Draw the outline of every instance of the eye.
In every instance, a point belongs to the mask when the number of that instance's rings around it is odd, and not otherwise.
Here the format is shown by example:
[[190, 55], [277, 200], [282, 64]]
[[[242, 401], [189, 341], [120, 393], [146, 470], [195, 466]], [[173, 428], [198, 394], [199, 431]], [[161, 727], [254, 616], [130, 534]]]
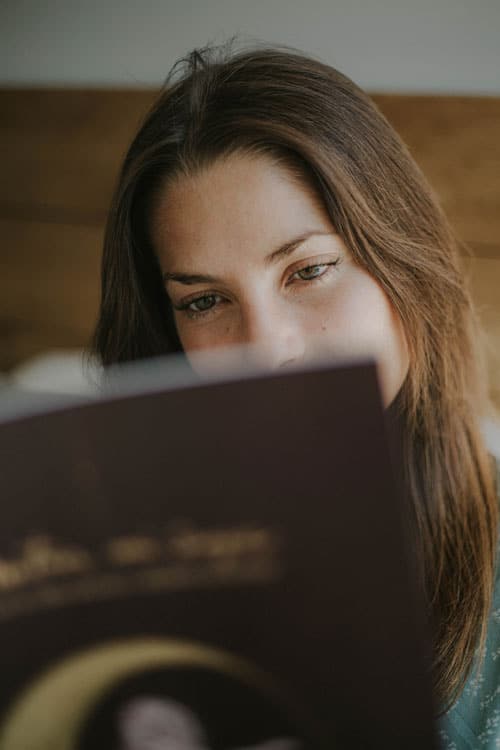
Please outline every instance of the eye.
[[319, 263], [308, 265], [298, 270], [291, 275], [289, 282], [298, 279], [302, 281], [313, 281], [321, 277], [332, 267], [337, 265], [338, 261], [334, 261], [326, 263]]
[[174, 305], [174, 308], [179, 311], [184, 311], [190, 316], [195, 317], [209, 312], [219, 304], [222, 302], [222, 297], [217, 294], [205, 294], [190, 300], [188, 300], [178, 305]]
[[220, 299], [219, 295], [210, 295], [204, 295], [186, 304], [188, 309], [194, 312], [204, 312], [210, 309], [215, 306]]
[[296, 272], [298, 277], [304, 280], [309, 280], [317, 277], [321, 275], [326, 269], [326, 264], [319, 264], [315, 265], [308, 266]]

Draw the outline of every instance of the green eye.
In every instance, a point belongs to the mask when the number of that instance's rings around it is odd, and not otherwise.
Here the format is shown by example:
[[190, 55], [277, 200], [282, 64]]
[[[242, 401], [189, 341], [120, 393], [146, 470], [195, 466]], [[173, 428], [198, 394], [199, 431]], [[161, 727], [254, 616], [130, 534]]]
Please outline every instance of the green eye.
[[204, 312], [209, 310], [216, 305], [218, 299], [217, 295], [205, 295], [189, 303], [187, 307], [190, 311], [195, 312]]
[[222, 303], [223, 300], [221, 296], [217, 294], [205, 294], [177, 305], [174, 304], [174, 309], [183, 312], [193, 318], [208, 313]]
[[317, 264], [315, 265], [308, 266], [296, 272], [297, 276], [302, 280], [306, 281], [311, 280], [320, 276], [324, 273], [326, 269], [328, 264]]

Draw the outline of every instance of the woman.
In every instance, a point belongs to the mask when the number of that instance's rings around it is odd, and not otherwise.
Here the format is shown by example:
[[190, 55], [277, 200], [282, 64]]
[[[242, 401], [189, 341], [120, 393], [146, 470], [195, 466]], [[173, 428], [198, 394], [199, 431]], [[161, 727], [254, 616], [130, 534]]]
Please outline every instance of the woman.
[[203, 348], [247, 342], [260, 344], [273, 368], [308, 360], [318, 351], [371, 351], [378, 361], [383, 397], [396, 426], [422, 579], [434, 631], [433, 679], [441, 716], [442, 737], [449, 747], [495, 747], [500, 731], [495, 665], [493, 650], [500, 646], [491, 609], [494, 590], [498, 511], [493, 463], [483, 444], [476, 419], [485, 407], [485, 385], [475, 346], [475, 320], [459, 267], [457, 244], [438, 203], [404, 145], [365, 93], [336, 70], [287, 49], [259, 49], [247, 52], [196, 51], [174, 69], [160, 97], [132, 143], [122, 169], [108, 223], [103, 264], [102, 301], [94, 347], [105, 365], [175, 351], [190, 353]]

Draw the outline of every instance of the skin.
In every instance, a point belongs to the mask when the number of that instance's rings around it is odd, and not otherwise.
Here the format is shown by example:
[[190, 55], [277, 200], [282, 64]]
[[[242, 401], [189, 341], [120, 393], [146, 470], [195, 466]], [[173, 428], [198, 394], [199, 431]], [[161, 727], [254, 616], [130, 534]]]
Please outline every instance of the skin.
[[164, 274], [166, 289], [175, 311], [175, 320], [181, 343], [188, 358], [200, 350], [243, 344], [255, 344], [271, 368], [307, 363], [319, 355], [372, 356], [376, 359], [384, 404], [389, 405], [401, 386], [408, 371], [408, 349], [400, 321], [388, 298], [376, 280], [356, 262], [334, 227], [319, 197], [286, 168], [265, 156], [232, 154], [193, 174], [178, 176], [160, 191], [152, 210], [152, 239]]

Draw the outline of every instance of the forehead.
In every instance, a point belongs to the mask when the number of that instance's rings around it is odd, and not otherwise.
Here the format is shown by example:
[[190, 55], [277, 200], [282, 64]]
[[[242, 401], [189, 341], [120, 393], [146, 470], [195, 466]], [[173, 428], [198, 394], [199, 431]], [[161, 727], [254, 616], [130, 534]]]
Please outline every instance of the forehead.
[[216, 260], [218, 256], [236, 250], [240, 256], [265, 255], [276, 245], [308, 231], [333, 231], [330, 219], [319, 198], [305, 182], [301, 182], [290, 170], [267, 157], [237, 154], [221, 159], [191, 175], [180, 175], [160, 191], [153, 206], [152, 217], [152, 235], [155, 248], [162, 262], [175, 262], [181, 257], [185, 260], [194, 260], [209, 255], [211, 260]]

